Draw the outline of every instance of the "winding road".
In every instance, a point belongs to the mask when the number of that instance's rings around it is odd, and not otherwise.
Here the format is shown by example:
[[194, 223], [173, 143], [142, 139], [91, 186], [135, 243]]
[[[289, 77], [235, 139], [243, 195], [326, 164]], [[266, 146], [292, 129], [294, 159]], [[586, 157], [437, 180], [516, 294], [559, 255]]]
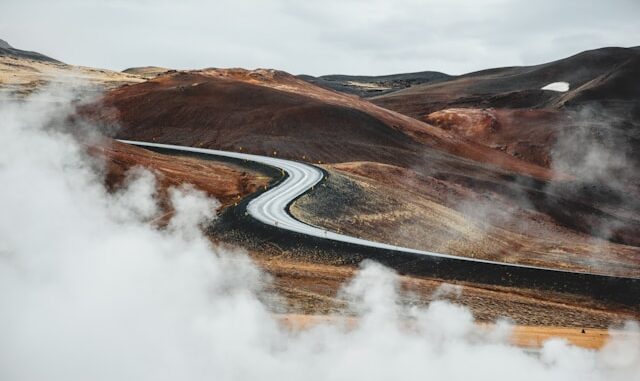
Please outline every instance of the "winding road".
[[[431, 266], [441, 266], [446, 272], [463, 272], [458, 268], [465, 268], [469, 279], [484, 279], [497, 278], [489, 282], [496, 284], [515, 284], [511, 279], [521, 277], [524, 284], [544, 282], [553, 282], [553, 288], [567, 290], [567, 286], [580, 292], [586, 281], [586, 288], [596, 287], [597, 292], [606, 294], [613, 290], [631, 292], [632, 296], [640, 295], [639, 285], [640, 279], [632, 278], [624, 278], [556, 269], [462, 257], [428, 251], [419, 250], [372, 241], [333, 232], [306, 223], [296, 219], [289, 213], [289, 204], [323, 180], [324, 172], [315, 166], [299, 162], [271, 157], [227, 151], [136, 141], [118, 140], [121, 142], [137, 146], [195, 153], [250, 161], [277, 168], [285, 172], [287, 176], [282, 182], [250, 201], [247, 207], [248, 215], [265, 224], [281, 229], [326, 240], [335, 241], [381, 250], [387, 253], [407, 254]], [[497, 274], [489, 277], [487, 272]], [[593, 281], [595, 286], [587, 284]]]
[[296, 219], [289, 213], [288, 205], [297, 198], [312, 188], [323, 179], [323, 171], [312, 165], [294, 161], [264, 156], [225, 151], [137, 141], [119, 140], [120, 142], [138, 146], [167, 149], [247, 160], [274, 167], [283, 171], [287, 174], [287, 178], [277, 186], [272, 188], [250, 202], [246, 210], [252, 217], [261, 222], [278, 228], [321, 238], [365, 246], [424, 255], [494, 264], [559, 271], [554, 269], [469, 258], [428, 251], [419, 250], [362, 239], [325, 230]]

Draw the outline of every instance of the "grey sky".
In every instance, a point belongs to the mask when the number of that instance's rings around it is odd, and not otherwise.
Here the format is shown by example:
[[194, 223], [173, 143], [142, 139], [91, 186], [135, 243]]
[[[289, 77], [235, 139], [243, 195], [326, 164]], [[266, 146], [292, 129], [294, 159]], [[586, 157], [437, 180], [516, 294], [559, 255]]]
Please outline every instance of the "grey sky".
[[577, 0], [309, 0], [185, 0], [181, 1], [147, 0], [0, 0], [0, 37], [18, 48], [37, 51], [69, 63], [120, 70], [127, 67], [149, 65], [183, 68], [220, 67], [275, 68], [298, 74], [379, 74], [428, 70], [437, 70], [455, 74], [491, 67], [541, 63], [573, 54], [583, 50], [605, 46], [640, 46], [640, 0], [581, 1]]

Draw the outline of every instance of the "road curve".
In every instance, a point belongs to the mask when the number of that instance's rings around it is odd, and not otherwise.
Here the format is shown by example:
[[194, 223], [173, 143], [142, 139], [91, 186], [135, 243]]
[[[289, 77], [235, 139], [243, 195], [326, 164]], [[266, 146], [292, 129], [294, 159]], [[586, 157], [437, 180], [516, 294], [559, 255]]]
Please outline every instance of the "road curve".
[[464, 262], [469, 262], [522, 269], [541, 270], [548, 272], [599, 276], [613, 278], [605, 275], [570, 271], [541, 267], [485, 260], [456, 256], [428, 251], [419, 250], [372, 241], [333, 232], [305, 223], [294, 218], [289, 212], [289, 206], [291, 202], [312, 188], [322, 180], [324, 175], [322, 170], [314, 166], [299, 162], [271, 157], [227, 151], [127, 140], [119, 140], [120, 142], [143, 147], [157, 148], [232, 158], [251, 161], [277, 168], [285, 172], [287, 176], [285, 180], [254, 199], [247, 205], [247, 211], [254, 219], [277, 228], [295, 232], [324, 239], [398, 252], [415, 254]]

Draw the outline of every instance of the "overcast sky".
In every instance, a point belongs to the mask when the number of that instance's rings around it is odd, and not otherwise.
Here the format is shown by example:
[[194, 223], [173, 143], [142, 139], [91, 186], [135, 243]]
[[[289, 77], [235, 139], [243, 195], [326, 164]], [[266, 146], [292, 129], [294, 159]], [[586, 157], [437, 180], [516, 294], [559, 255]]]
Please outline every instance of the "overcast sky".
[[194, 0], [104, 0], [0, 0], [0, 36], [15, 47], [40, 52], [69, 63], [120, 70], [128, 67], [152, 65], [183, 69], [209, 67], [277, 68], [296, 74], [378, 74], [430, 70], [457, 74], [490, 67], [533, 64], [554, 60], [588, 49], [606, 46], [640, 46], [640, 0], [321, 0], [222, 0], [216, 1]]

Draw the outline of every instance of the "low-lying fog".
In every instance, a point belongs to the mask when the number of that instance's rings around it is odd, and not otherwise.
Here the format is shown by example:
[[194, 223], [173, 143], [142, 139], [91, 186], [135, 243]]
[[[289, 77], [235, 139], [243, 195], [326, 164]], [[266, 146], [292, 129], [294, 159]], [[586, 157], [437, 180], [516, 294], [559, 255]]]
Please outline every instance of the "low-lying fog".
[[[538, 356], [507, 344], [508, 325], [500, 323], [494, 331], [479, 335], [469, 310], [440, 300], [425, 308], [404, 308], [397, 305], [398, 285], [394, 272], [369, 262], [343, 290], [362, 319], [356, 328], [325, 325], [294, 333], [281, 327], [262, 301], [278, 298], [259, 298], [268, 279], [239, 248], [231, 253], [213, 245], [200, 233], [199, 224], [214, 217], [219, 203], [186, 186], [170, 192], [176, 214], [166, 228], [160, 229], [150, 223], [157, 211], [154, 176], [140, 168], [131, 172], [127, 188], [114, 194], [107, 192], [102, 184], [102, 163], [88, 156], [70, 133], [66, 117], [72, 110], [71, 99], [80, 94], [66, 91], [69, 101], [55, 104], [45, 101], [50, 94], [38, 94], [21, 103], [0, 104], [0, 318], [0, 380], [95, 380], [456, 380], [640, 380], [640, 341], [628, 338], [613, 342], [600, 351], [583, 350], [556, 339], [547, 343]], [[627, 329], [638, 331], [637, 324], [629, 323]], [[415, 322], [408, 329], [406, 319]]]

